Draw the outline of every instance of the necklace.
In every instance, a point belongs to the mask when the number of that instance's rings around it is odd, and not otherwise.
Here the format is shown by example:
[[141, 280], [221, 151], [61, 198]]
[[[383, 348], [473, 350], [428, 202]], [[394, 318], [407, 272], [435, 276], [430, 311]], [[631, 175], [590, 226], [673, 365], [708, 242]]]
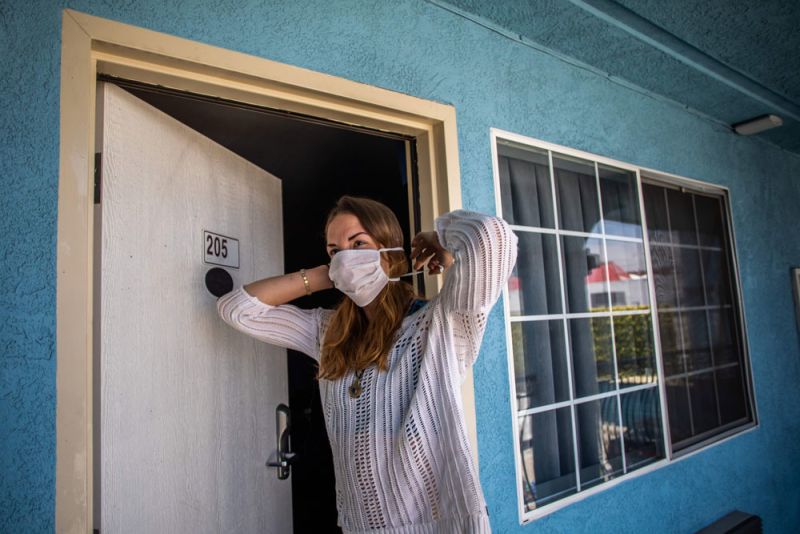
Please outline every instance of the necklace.
[[364, 373], [364, 369], [355, 372], [356, 378], [348, 389], [349, 393], [352, 398], [358, 398], [362, 392], [362, 388], [360, 382], [360, 380]]

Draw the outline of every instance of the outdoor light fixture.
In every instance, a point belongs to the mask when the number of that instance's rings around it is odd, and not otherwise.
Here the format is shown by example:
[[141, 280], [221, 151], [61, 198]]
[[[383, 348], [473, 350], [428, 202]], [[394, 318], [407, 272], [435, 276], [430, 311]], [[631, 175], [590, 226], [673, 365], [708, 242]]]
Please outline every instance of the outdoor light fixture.
[[776, 115], [768, 114], [735, 124], [731, 127], [740, 135], [751, 135], [759, 133], [769, 129], [781, 126], [783, 123], [782, 119]]

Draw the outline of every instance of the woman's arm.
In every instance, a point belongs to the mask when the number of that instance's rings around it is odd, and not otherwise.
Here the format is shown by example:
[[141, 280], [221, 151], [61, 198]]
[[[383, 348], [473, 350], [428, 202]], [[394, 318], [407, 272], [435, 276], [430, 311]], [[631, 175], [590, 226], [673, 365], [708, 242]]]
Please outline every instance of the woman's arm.
[[[305, 285], [299, 272], [275, 276], [256, 281], [238, 288], [219, 298], [217, 302], [217, 309], [221, 319], [238, 331], [267, 343], [302, 352], [315, 359], [319, 360], [319, 329], [321, 308], [305, 310], [286, 302], [306, 294]], [[305, 271], [311, 289], [313, 291], [333, 286], [327, 276], [327, 265]]]
[[[274, 276], [252, 282], [243, 286], [247, 293], [257, 298], [263, 303], [275, 306], [286, 303], [307, 294], [301, 272], [297, 272]], [[328, 275], [328, 265], [321, 265], [305, 271], [309, 283], [309, 287], [312, 292], [334, 287]]]
[[517, 257], [518, 239], [506, 221], [499, 217], [472, 211], [458, 209], [444, 214], [436, 218], [435, 226], [441, 245], [452, 253], [454, 257], [453, 265], [446, 271], [444, 284], [440, 294], [441, 304], [451, 310], [472, 311], [488, 311], [495, 304], [513, 270]]
[[464, 210], [454, 210], [435, 219], [435, 226], [440, 244], [453, 255], [452, 265], [446, 269], [443, 286], [437, 298], [452, 328], [459, 368], [462, 375], [466, 368], [473, 364], [478, 355], [489, 312], [498, 299], [512, 272], [516, 261], [518, 249], [518, 239], [506, 221], [498, 217], [477, 212]]

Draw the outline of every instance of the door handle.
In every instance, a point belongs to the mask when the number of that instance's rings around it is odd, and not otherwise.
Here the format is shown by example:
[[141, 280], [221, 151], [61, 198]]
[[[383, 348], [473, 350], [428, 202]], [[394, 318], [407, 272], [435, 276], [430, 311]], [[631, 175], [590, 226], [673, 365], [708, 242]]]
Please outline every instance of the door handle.
[[276, 467], [278, 470], [278, 479], [283, 480], [289, 477], [291, 465], [296, 455], [291, 449], [290, 432], [291, 434], [290, 413], [289, 407], [282, 403], [276, 407], [276, 426], [277, 448], [277, 457], [276, 461], [268, 461], [266, 465], [269, 467]]

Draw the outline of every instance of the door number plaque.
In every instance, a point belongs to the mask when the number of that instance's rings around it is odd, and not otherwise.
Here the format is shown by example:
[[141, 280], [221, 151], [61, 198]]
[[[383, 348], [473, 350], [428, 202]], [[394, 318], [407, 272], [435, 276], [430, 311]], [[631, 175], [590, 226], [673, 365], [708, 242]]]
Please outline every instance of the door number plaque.
[[226, 236], [204, 230], [203, 235], [204, 263], [235, 268], [239, 269], [239, 240]]

